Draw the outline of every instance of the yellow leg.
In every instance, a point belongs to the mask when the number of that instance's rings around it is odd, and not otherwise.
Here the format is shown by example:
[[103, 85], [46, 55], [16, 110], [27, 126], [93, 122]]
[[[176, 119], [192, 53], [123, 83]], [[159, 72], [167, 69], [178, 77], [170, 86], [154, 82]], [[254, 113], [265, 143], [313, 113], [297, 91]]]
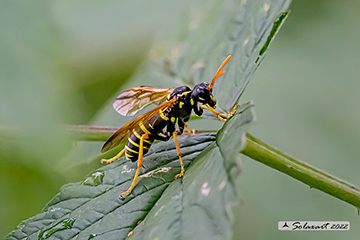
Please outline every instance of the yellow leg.
[[237, 105], [234, 106], [231, 113], [230, 114], [222, 113], [217, 112], [214, 108], [211, 107], [206, 105], [202, 105], [201, 108], [204, 109], [211, 111], [214, 115], [215, 116], [220, 120], [224, 122], [228, 118], [232, 116], [235, 112], [237, 108]]
[[239, 105], [234, 105], [232, 111], [231, 110], [230, 114], [225, 114], [228, 115], [229, 115], [229, 117], [233, 115], [236, 111]]
[[196, 134], [196, 130], [194, 129], [190, 130], [188, 126], [187, 127], [187, 122], [185, 122], [185, 128], [187, 131], [189, 135], [195, 135]]
[[140, 139], [139, 152], [138, 160], [138, 164], [136, 172], [133, 180], [131, 185], [127, 191], [122, 193], [120, 196], [121, 197], [123, 197], [127, 195], [131, 192], [135, 185], [137, 181], [138, 176], [140, 171], [140, 169], [143, 165], [143, 143], [144, 139], [148, 137], [148, 134], [143, 134]]
[[174, 139], [177, 151], [177, 155], [178, 154], [181, 166], [181, 172], [175, 176], [175, 178], [179, 178], [183, 176], [184, 174], [184, 168], [181, 155], [182, 156], [179, 145], [177, 140], [177, 136], [179, 132], [177, 131], [176, 130], [173, 134]]
[[110, 163], [114, 161], [118, 158], [122, 156], [122, 155], [125, 151], [125, 147], [124, 149], [117, 154], [117, 155], [112, 158], [108, 159], [103, 159], [101, 160], [101, 164], [106, 163]]

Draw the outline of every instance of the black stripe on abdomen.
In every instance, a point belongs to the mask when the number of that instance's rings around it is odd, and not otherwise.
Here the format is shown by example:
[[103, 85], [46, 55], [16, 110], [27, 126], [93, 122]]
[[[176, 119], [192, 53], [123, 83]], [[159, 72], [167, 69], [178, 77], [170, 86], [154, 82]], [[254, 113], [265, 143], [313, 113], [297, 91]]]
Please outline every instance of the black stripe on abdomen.
[[[134, 162], [138, 160], [139, 151], [140, 141], [141, 135], [145, 133], [140, 133], [139, 135], [138, 131], [135, 131], [128, 139], [128, 141], [125, 147], [125, 153], [126, 159], [131, 161]], [[154, 140], [152, 139], [147, 139], [143, 141], [143, 155], [147, 153], [152, 144]]]

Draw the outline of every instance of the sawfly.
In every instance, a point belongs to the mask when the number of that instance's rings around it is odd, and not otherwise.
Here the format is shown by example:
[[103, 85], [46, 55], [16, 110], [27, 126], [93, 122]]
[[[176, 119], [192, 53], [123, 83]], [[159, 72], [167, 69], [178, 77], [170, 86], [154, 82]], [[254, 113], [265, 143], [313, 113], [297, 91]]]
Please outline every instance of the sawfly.
[[[212, 112], [214, 116], [223, 121], [232, 115], [235, 109], [230, 114], [220, 113], [215, 110], [216, 102], [212, 94], [212, 89], [216, 80], [226, 73], [222, 70], [232, 57], [229, 55], [220, 66], [210, 84], [205, 82], [195, 85], [192, 90], [188, 86], [184, 86], [173, 88], [136, 87], [122, 93], [118, 96], [113, 105], [114, 109], [123, 116], [131, 116], [135, 114], [140, 110], [152, 104], [158, 105], [157, 107], [134, 119], [116, 131], [106, 142], [102, 147], [101, 152], [105, 152], [119, 145], [122, 141], [128, 139], [125, 148], [112, 158], [108, 159], [102, 159], [100, 163], [111, 163], [125, 153], [126, 159], [134, 162], [138, 161], [134, 178], [128, 190], [120, 195], [122, 197], [129, 194], [135, 186], [140, 170], [143, 164], [143, 155], [147, 153], [152, 144], [155, 140], [168, 141], [172, 136], [174, 139], [181, 167], [181, 171], [175, 178], [182, 177], [184, 173], [184, 168], [181, 156], [181, 152], [176, 135], [182, 134], [185, 128], [190, 134], [194, 133], [187, 126], [192, 110], [200, 117], [203, 113], [203, 108]], [[177, 123], [179, 130], [174, 129]]]

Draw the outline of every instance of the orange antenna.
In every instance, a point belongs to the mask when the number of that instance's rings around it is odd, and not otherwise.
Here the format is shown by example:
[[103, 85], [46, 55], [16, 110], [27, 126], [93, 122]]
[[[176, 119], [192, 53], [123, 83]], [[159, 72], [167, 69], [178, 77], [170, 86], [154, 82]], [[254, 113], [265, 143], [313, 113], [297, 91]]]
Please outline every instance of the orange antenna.
[[226, 73], [223, 71], [222, 70], [225, 65], [230, 61], [231, 57], [231, 55], [229, 55], [224, 61], [219, 68], [216, 73], [213, 79], [212, 80], [211, 84], [209, 85], [208, 90], [211, 90], [214, 85], [215, 81], [220, 77]]

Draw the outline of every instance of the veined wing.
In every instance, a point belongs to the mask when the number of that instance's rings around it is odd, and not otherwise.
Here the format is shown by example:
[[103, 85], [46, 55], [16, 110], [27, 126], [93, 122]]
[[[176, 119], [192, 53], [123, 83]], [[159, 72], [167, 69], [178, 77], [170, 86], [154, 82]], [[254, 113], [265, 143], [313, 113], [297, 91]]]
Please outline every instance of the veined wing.
[[152, 117], [161, 110], [165, 111], [168, 108], [174, 106], [174, 104], [176, 104], [177, 99], [176, 97], [165, 103], [153, 109], [134, 119], [126, 124], [115, 132], [107, 141], [103, 146], [101, 150], [101, 152], [105, 152], [119, 145], [122, 141], [124, 139], [129, 136], [135, 128], [139, 126], [139, 124], [147, 119], [149, 119]]
[[132, 116], [136, 114], [140, 110], [152, 104], [160, 105], [166, 101], [168, 94], [171, 94], [174, 89], [172, 88], [161, 88], [147, 87], [143, 86], [141, 87], [136, 87], [128, 90], [120, 94], [117, 98], [113, 104], [115, 110], [122, 115], [127, 116]]

